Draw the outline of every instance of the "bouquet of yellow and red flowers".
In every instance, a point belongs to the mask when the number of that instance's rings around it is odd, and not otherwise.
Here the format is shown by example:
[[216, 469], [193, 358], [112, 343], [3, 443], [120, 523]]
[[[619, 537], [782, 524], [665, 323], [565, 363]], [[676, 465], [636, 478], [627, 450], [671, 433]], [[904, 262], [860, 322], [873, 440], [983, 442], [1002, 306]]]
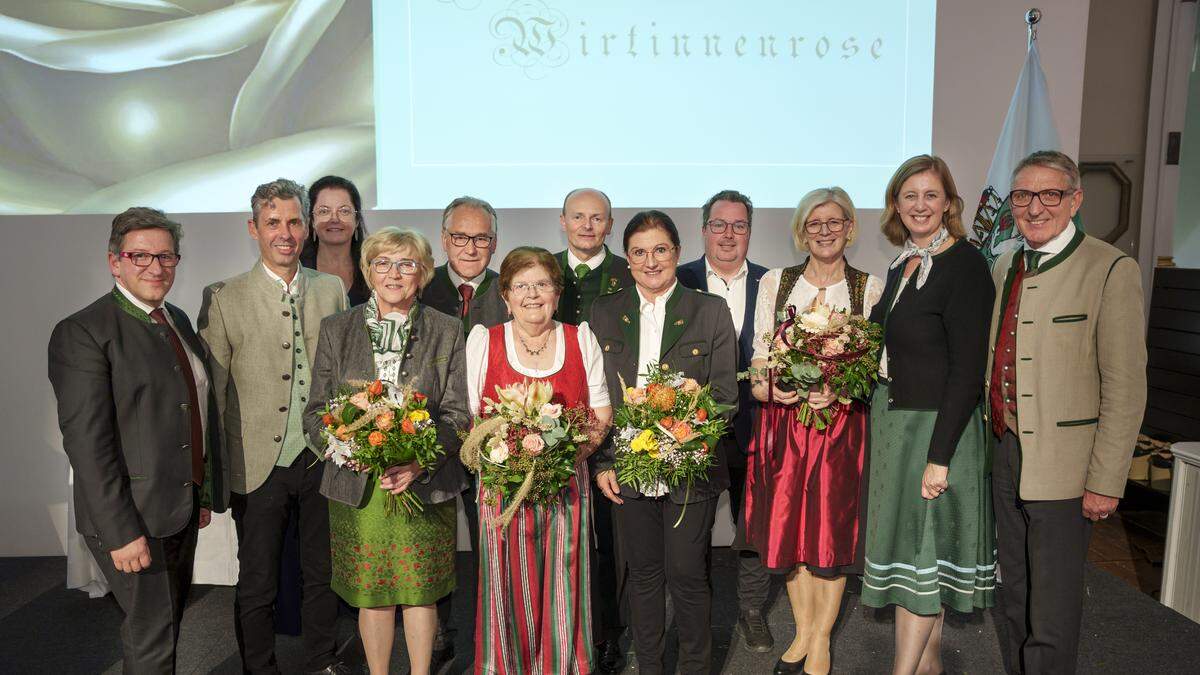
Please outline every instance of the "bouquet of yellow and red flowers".
[[[344, 466], [358, 472], [369, 472], [381, 475], [389, 467], [417, 462], [423, 469], [433, 466], [444, 450], [438, 441], [436, 427], [427, 409], [427, 397], [409, 387], [396, 387], [378, 380], [370, 382], [350, 382], [342, 392], [329, 401], [322, 416], [322, 435], [327, 441], [325, 457], [339, 467]], [[420, 499], [409, 490], [398, 495], [388, 494], [385, 508], [387, 515], [394, 515], [402, 506], [408, 515], [424, 509]]]
[[766, 369], [774, 374], [773, 385], [804, 391], [817, 386], [828, 386], [838, 397], [838, 405], [815, 411], [803, 400], [797, 408], [797, 419], [804, 425], [824, 430], [840, 407], [848, 405], [854, 400], [867, 400], [878, 377], [879, 359], [883, 341], [883, 332], [880, 326], [862, 317], [821, 304], [815, 304], [806, 311], [797, 315], [794, 307], [789, 306], [777, 331], [763, 337], [774, 346], [768, 356]]
[[507, 503], [506, 509], [493, 523], [499, 528], [506, 527], [523, 502], [547, 503], [553, 501], [574, 475], [579, 446], [588, 440], [588, 432], [596, 422], [593, 412], [586, 406], [565, 407], [552, 401], [554, 391], [547, 381], [533, 380], [495, 388], [496, 398], [483, 398], [483, 414], [464, 441], [460, 454], [465, 465], [478, 475], [487, 500], [494, 505], [501, 495]]
[[708, 385], [703, 386], [679, 372], [670, 373], [651, 362], [645, 387], [627, 387], [622, 380], [624, 405], [615, 412], [614, 434], [615, 466], [618, 482], [631, 485], [644, 494], [655, 497], [664, 494], [671, 488], [684, 482], [689, 488], [696, 480], [704, 478], [714, 461], [713, 453], [719, 440], [728, 431], [728, 424], [721, 415], [734, 407], [714, 402]]

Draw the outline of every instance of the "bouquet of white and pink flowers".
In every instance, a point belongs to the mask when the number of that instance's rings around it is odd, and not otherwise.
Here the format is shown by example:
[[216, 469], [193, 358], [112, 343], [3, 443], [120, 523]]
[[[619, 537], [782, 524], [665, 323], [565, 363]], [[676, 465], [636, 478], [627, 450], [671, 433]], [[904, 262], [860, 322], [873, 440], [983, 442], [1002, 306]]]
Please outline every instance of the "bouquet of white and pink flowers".
[[802, 401], [797, 410], [797, 418], [804, 425], [824, 429], [842, 406], [849, 405], [852, 400], [866, 400], [878, 376], [879, 357], [883, 342], [882, 327], [860, 316], [852, 315], [846, 310], [836, 310], [826, 304], [815, 304], [800, 315], [789, 305], [777, 332], [763, 336], [773, 346], [768, 356], [766, 370], [773, 375], [772, 386], [806, 391], [817, 386], [826, 386], [838, 396], [838, 404], [815, 412], [806, 401]]
[[461, 452], [462, 462], [478, 476], [486, 499], [493, 505], [502, 496], [508, 506], [494, 523], [500, 529], [506, 526], [523, 502], [546, 503], [553, 501], [574, 475], [579, 447], [588, 440], [588, 432], [596, 422], [593, 412], [586, 406], [565, 407], [552, 401], [554, 392], [549, 382], [533, 380], [495, 388], [495, 399], [483, 398], [483, 414], [464, 441]]

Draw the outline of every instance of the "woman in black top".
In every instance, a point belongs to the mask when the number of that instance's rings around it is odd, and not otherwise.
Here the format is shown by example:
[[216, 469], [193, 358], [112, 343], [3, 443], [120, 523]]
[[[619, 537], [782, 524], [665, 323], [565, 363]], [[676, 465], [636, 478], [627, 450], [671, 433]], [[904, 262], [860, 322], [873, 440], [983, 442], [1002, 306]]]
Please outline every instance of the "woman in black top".
[[904, 249], [891, 266], [882, 298], [869, 317], [884, 326], [885, 346], [871, 412], [871, 453], [862, 602], [870, 607], [897, 605], [894, 674], [941, 673], [940, 641], [945, 606], [964, 613], [992, 605], [995, 585], [995, 546], [985, 432], [981, 408], [993, 287], [985, 258], [966, 240], [961, 218], [963, 205], [945, 162], [925, 154], [905, 161], [888, 184], [881, 228], [890, 241]]
[[359, 190], [350, 180], [337, 176], [325, 176], [312, 184], [309, 189], [310, 219], [310, 234], [300, 258], [303, 266], [340, 277], [348, 293], [350, 305], [356, 306], [368, 301], [371, 292], [361, 271], [360, 248], [367, 234]]

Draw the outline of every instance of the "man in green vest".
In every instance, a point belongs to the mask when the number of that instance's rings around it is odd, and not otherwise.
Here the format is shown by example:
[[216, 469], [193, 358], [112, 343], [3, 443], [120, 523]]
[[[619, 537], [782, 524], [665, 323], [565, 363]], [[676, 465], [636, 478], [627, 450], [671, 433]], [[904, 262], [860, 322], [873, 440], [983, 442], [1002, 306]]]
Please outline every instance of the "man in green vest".
[[[617, 291], [633, 284], [627, 261], [608, 250], [605, 241], [613, 226], [610, 200], [602, 191], [591, 188], [579, 188], [567, 193], [559, 220], [567, 237], [568, 248], [555, 255], [563, 272], [564, 285], [555, 317], [562, 322], [575, 325], [590, 320], [592, 303], [600, 295]], [[593, 498], [593, 516], [597, 545], [596, 555], [592, 557], [595, 568], [592, 574], [593, 635], [600, 673], [618, 673], [624, 667], [624, 659], [617, 643], [623, 630], [621, 607], [624, 603], [624, 562], [616, 550], [610, 501]]]
[[237, 635], [245, 673], [277, 673], [273, 608], [279, 585], [279, 572], [290, 503], [297, 505], [300, 561], [303, 584], [302, 626], [307, 662], [305, 671], [334, 674], [350, 672], [335, 656], [338, 599], [329, 586], [331, 574], [328, 504], [319, 492], [324, 466], [320, 456], [308, 447], [301, 421], [311, 387], [311, 358], [316, 347], [321, 320], [348, 308], [346, 289], [339, 277], [300, 267], [299, 256], [309, 232], [307, 191], [294, 181], [280, 179], [258, 186], [251, 200], [250, 237], [257, 242], [261, 258], [248, 272], [206, 287], [198, 323], [200, 336], [209, 350], [214, 390], [230, 470], [231, 506], [238, 536], [240, 572], [235, 595]]
[[564, 285], [555, 318], [565, 323], [576, 325], [589, 319], [592, 302], [600, 295], [617, 291], [633, 283], [626, 260], [610, 252], [604, 242], [613, 226], [610, 200], [603, 192], [592, 188], [579, 188], [567, 193], [559, 219], [568, 242], [567, 249], [555, 255], [563, 271]]

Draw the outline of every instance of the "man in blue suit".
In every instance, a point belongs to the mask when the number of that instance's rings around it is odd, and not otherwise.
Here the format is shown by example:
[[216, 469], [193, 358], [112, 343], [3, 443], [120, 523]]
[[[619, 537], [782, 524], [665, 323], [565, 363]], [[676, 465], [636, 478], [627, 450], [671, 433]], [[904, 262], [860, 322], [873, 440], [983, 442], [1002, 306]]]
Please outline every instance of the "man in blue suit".
[[[753, 350], [754, 314], [760, 279], [768, 269], [747, 261], [753, 207], [750, 199], [736, 190], [724, 190], [712, 196], [702, 207], [702, 229], [705, 251], [704, 257], [678, 267], [677, 278], [683, 286], [722, 296], [729, 306], [734, 325], [739, 334], [738, 371], [745, 371], [749, 366]], [[739, 618], [737, 629], [747, 650], [766, 653], [773, 649], [774, 641], [764, 616], [770, 579], [757, 554], [745, 546], [744, 526], [739, 515], [743, 504], [746, 467], [746, 452], [752, 433], [752, 420], [759, 407], [751, 394], [748, 380], [739, 383], [739, 410], [733, 421], [734, 435], [724, 440], [730, 478], [730, 504], [737, 527], [734, 548], [739, 550], [738, 596], [739, 600]]]

